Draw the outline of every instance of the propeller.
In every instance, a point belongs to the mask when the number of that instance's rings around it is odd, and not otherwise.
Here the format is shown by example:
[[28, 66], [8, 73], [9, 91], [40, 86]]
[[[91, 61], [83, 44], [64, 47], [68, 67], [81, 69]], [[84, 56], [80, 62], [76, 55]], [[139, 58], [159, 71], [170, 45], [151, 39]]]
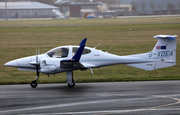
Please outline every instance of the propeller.
[[[37, 51], [37, 49], [36, 49], [36, 62], [38, 63], [39, 60], [38, 60], [38, 56], [40, 54], [39, 47], [38, 47], [38, 51]], [[37, 53], [38, 52], [38, 53]]]
[[37, 73], [36, 81], [38, 79], [39, 75], [39, 68], [40, 64], [38, 58], [39, 53], [40, 55], [39, 46], [38, 48], [38, 52], [36, 48], [36, 75]]
[[[36, 49], [36, 60], [31, 62], [30, 62], [31, 65], [33, 65], [37, 67], [38, 66], [39, 67], [40, 66], [40, 62], [39, 62], [38, 56], [40, 54], [39, 48], [38, 48], [38, 51], [37, 51], [37, 49]], [[37, 53], [37, 52], [39, 52]]]

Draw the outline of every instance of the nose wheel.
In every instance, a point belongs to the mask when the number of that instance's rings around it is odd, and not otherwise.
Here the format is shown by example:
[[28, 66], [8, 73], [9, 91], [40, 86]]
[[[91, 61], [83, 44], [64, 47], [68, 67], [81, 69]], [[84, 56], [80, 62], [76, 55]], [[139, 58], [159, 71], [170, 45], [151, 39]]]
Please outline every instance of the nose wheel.
[[30, 84], [32, 88], [36, 88], [38, 84], [36, 80], [33, 80]]

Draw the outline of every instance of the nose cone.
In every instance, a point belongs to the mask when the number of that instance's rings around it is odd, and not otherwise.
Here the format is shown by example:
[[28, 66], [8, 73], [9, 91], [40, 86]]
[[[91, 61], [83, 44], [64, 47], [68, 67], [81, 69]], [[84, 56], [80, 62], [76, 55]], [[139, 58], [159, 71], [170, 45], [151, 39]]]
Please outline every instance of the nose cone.
[[8, 62], [4, 64], [6, 66], [17, 67], [17, 61], [15, 60]]

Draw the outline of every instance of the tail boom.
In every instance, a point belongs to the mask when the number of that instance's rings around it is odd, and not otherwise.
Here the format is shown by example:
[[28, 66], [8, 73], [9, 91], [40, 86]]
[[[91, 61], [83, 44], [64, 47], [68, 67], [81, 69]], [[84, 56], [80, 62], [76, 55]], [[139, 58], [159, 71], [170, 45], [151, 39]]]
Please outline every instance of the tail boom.
[[158, 40], [154, 48], [151, 52], [142, 54], [132, 55], [130, 56], [135, 57], [140, 57], [144, 59], [148, 59], [152, 61], [151, 62], [145, 63], [128, 64], [125, 65], [127, 65], [142, 69], [149, 71], [151, 71], [155, 69], [163, 68], [176, 65], [176, 50], [177, 40], [175, 38], [178, 36], [176, 35], [157, 35], [153, 37], [157, 39], [159, 39]]

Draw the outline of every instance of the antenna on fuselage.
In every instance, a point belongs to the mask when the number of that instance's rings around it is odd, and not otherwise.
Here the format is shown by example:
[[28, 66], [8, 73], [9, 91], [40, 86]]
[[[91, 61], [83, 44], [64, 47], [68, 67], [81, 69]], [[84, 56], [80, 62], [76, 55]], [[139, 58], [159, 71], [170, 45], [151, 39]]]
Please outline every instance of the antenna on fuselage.
[[94, 49], [101, 44], [100, 42], [99, 44], [94, 47]]
[[40, 50], [38, 46], [38, 56], [40, 54]]
[[113, 46], [114, 48], [114, 45], [113, 45], [105, 52], [108, 53], [108, 51], [112, 49]]

